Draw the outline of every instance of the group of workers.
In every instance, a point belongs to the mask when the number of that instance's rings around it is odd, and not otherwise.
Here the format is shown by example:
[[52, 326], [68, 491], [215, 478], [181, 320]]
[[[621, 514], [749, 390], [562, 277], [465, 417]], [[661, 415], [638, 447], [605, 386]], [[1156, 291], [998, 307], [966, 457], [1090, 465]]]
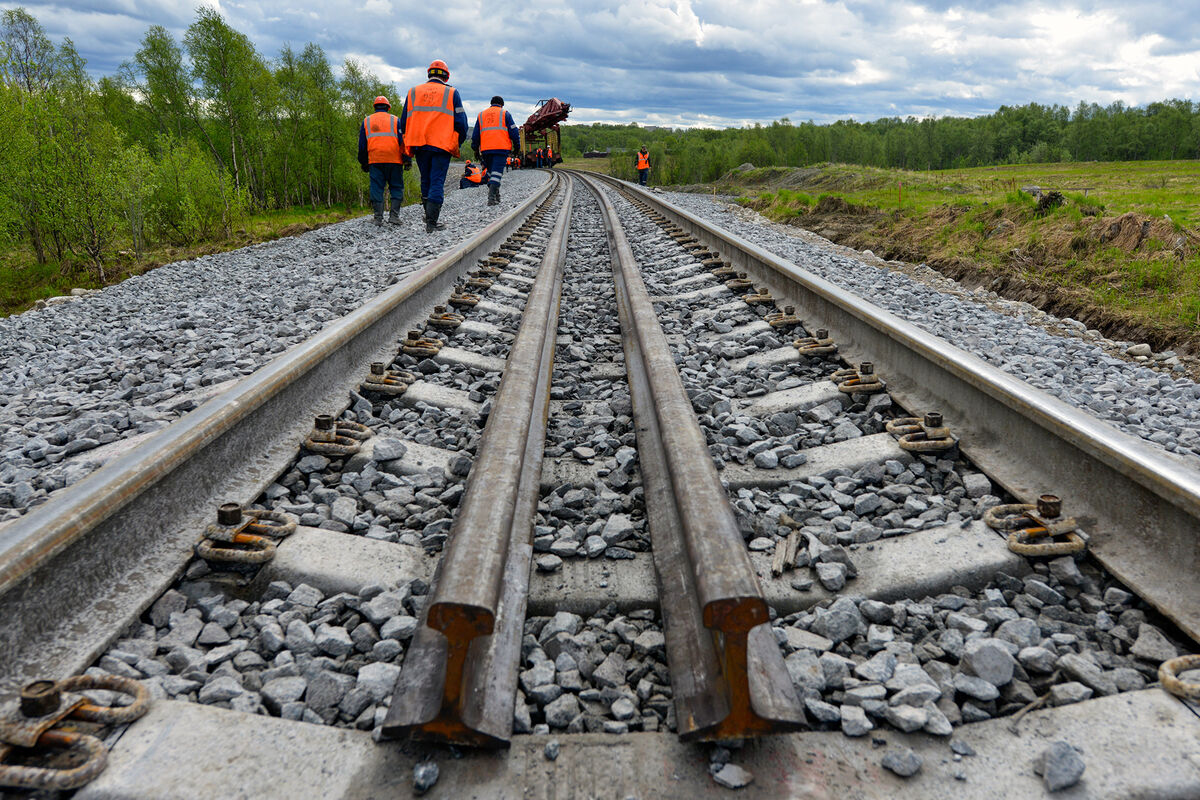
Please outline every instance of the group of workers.
[[[374, 112], [365, 118], [359, 133], [358, 159], [363, 170], [370, 174], [370, 199], [376, 226], [383, 225], [385, 187], [390, 197], [389, 223], [399, 224], [399, 210], [403, 197], [403, 172], [415, 160], [420, 173], [421, 194], [427, 233], [443, 228], [439, 220], [444, 197], [444, 186], [451, 158], [457, 156], [468, 135], [468, 120], [459, 91], [448, 83], [450, 72], [444, 61], [435, 59], [427, 68], [427, 82], [409, 89], [399, 117], [390, 113], [391, 104], [385, 95], [374, 98]], [[471, 147], [482, 163], [468, 161], [459, 188], [488, 184], [488, 205], [499, 205], [502, 176], [506, 167], [521, 168], [520, 158], [511, 154], [520, 139], [520, 133], [500, 96], [493, 96], [489, 107], [478, 115], [471, 137]], [[554, 154], [551, 148], [538, 148], [530, 157], [533, 166], [553, 166]]]

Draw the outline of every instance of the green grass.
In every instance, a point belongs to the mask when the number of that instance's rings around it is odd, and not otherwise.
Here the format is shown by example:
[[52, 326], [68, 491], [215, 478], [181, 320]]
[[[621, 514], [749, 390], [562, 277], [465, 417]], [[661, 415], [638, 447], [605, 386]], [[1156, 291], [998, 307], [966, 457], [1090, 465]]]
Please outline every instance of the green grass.
[[[816, 190], [834, 193], [850, 202], [888, 210], [924, 211], [948, 204], [967, 206], [1004, 199], [1015, 201], [1020, 195], [1032, 206], [1033, 200], [1019, 191], [1022, 187], [1033, 186], [1061, 191], [1074, 206], [1136, 212], [1151, 216], [1169, 215], [1177, 225], [1191, 227], [1200, 225], [1200, 161], [1158, 161], [1150, 162], [1096, 162], [1002, 166], [940, 171], [913, 171], [832, 164], [799, 170], [777, 167], [757, 169], [729, 175], [728, 185], [776, 191], [780, 188]], [[792, 187], [788, 176], [802, 172], [803, 185]]]

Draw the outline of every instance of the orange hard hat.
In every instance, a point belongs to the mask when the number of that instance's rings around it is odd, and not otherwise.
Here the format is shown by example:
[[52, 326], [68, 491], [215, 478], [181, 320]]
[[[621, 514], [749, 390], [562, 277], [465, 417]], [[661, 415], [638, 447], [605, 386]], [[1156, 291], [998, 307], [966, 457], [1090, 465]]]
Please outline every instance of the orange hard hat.
[[373, 102], [374, 105], [387, 105], [390, 109], [390, 102], [386, 96], [379, 95], [375, 98]]
[[438, 58], [430, 63], [427, 71], [428, 77], [439, 77], [445, 79], [449, 78], [449, 69], [445, 62]]

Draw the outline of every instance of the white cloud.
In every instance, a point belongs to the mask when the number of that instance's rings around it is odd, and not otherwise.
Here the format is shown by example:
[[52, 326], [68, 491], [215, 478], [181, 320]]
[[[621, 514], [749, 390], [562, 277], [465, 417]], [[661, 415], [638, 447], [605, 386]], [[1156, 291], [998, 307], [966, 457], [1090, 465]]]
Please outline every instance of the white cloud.
[[[335, 64], [352, 56], [401, 90], [423, 78], [425, 66], [434, 57], [445, 59], [470, 111], [478, 111], [492, 94], [504, 94], [510, 110], [523, 121], [538, 100], [554, 95], [575, 104], [574, 121], [636, 121], [643, 124], [726, 125], [788, 117], [798, 119], [985, 113], [1002, 104], [1124, 101], [1133, 104], [1194, 95], [1200, 74], [1200, 21], [1185, 5], [1154, 0], [1131, 6], [1122, 0], [1069, 0], [1052, 5], [1036, 0], [964, 3], [942, 0], [606, 0], [573, 7], [556, 0], [530, 0], [511, 10], [478, 0], [441, 0], [437, 5], [368, 0], [201, 0], [217, 7], [270, 58], [285, 44], [320, 43]], [[194, 0], [74, 0], [64, 3], [25, 3], [56, 40], [69, 35], [97, 73], [110, 73], [132, 56], [149, 24], [163, 24], [179, 38], [194, 15]]]

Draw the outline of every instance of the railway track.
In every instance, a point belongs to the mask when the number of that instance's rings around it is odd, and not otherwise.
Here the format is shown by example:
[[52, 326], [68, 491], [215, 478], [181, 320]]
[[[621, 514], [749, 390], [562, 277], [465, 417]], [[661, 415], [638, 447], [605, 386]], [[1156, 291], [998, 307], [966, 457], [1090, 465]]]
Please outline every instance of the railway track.
[[[9, 699], [30, 679], [79, 674], [142, 681], [155, 699], [144, 717], [109, 734], [110, 764], [78, 797], [283, 796], [315, 786], [326, 797], [404, 796], [429, 784], [431, 797], [615, 797], [719, 793], [752, 777], [747, 796], [1041, 796], [1034, 760], [1059, 739], [1083, 751], [1085, 795], [1191, 797], [1200, 792], [1200, 716], [1182, 700], [1155, 685], [1160, 661], [1192, 649], [1200, 628], [1197, 528], [1200, 488], [1195, 473], [876, 308], [643, 191], [610, 180], [559, 172], [525, 204], [393, 288], [0, 533], [0, 600], [8, 645], [0, 659], [0, 685]], [[1070, 771], [1074, 758], [1060, 751], [1047, 772]]]

